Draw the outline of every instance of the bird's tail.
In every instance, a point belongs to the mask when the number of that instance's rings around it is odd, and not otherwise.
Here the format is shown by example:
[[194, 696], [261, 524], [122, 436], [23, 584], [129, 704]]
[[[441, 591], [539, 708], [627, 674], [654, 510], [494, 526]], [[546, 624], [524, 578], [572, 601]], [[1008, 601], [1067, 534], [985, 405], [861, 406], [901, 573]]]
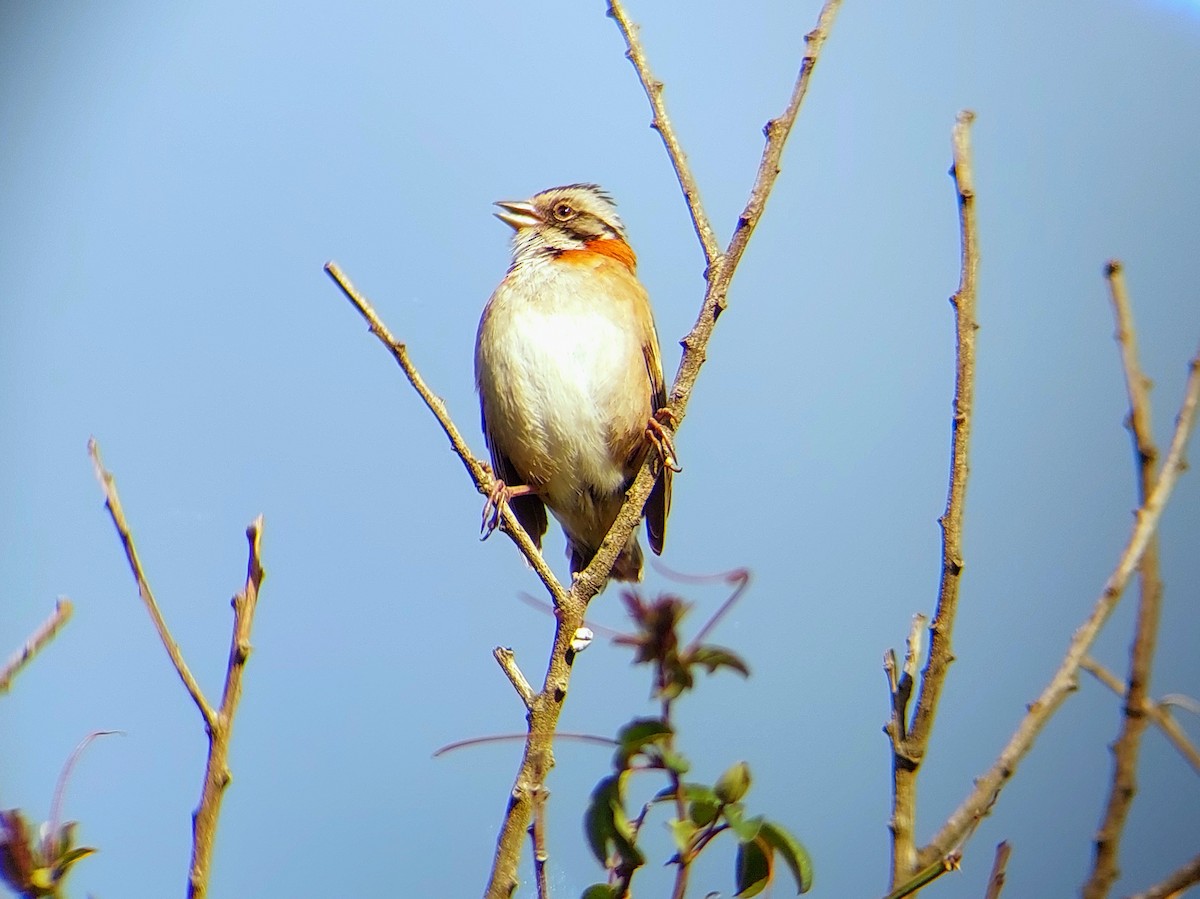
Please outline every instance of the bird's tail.
[[[626, 545], [619, 554], [612, 569], [611, 579], [626, 582], [640, 582], [642, 578], [643, 562], [643, 553], [635, 533], [630, 536]], [[572, 576], [588, 566], [595, 554], [596, 549], [586, 548], [571, 541], [568, 551]]]

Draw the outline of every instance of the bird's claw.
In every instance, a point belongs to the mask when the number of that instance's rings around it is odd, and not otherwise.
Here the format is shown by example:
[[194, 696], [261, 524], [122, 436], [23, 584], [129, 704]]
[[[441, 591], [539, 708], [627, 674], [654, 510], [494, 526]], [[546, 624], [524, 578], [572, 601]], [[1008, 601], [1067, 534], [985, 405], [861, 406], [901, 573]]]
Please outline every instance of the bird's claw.
[[657, 452], [661, 465], [665, 468], [677, 473], [683, 471], [678, 465], [672, 438], [663, 424], [674, 426], [674, 417], [668, 409], [663, 408], [656, 411], [654, 415], [648, 419], [646, 430], [646, 436]]
[[486, 539], [496, 530], [501, 520], [503, 508], [509, 498], [509, 490], [503, 480], [496, 478], [488, 495], [483, 509], [481, 523], [481, 541]]
[[483, 509], [481, 525], [481, 541], [487, 539], [499, 526], [501, 522], [504, 508], [512, 498], [531, 494], [535, 492], [534, 488], [526, 486], [509, 487], [502, 479], [496, 478], [488, 495]]

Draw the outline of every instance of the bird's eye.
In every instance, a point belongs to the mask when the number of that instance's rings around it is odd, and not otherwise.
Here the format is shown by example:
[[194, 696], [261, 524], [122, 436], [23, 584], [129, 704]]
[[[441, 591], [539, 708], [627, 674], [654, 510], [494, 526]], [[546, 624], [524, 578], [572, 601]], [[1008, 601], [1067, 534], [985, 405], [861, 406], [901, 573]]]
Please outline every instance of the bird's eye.
[[557, 220], [564, 222], [575, 216], [575, 211], [571, 205], [565, 202], [560, 202], [553, 207], [552, 213]]

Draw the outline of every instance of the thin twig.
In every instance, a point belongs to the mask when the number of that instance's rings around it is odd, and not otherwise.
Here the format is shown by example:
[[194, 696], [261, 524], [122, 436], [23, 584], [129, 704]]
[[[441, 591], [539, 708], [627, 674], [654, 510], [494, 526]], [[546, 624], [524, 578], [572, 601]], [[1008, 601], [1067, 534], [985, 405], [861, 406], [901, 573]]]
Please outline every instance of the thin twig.
[[[368, 323], [370, 330], [387, 348], [421, 398], [436, 418], [449, 439], [453, 450], [462, 462], [479, 492], [486, 497], [494, 484], [494, 474], [485, 463], [475, 457], [451, 418], [443, 401], [430, 390], [409, 358], [406, 345], [398, 341], [380, 319], [368, 299], [360, 293], [335, 262], [330, 261], [324, 266], [325, 270]], [[502, 504], [501, 529], [510, 536], [548, 589], [557, 605], [563, 600], [566, 591], [549, 568], [541, 553], [515, 517], [508, 504]]]
[[919, 854], [921, 861], [940, 857], [944, 847], [956, 846], [984, 808], [993, 803], [1035, 741], [1039, 733], [1076, 684], [1080, 663], [1115, 607], [1130, 578], [1140, 562], [1179, 476], [1186, 466], [1185, 450], [1194, 425], [1200, 394], [1200, 357], [1198, 353], [1189, 364], [1190, 371], [1170, 448], [1156, 484], [1145, 504], [1138, 512], [1133, 530], [1089, 617], [1074, 634], [1062, 663], [1037, 700], [1031, 704], [1009, 741], [989, 770], [976, 780], [974, 788]]
[[1190, 887], [1200, 882], [1200, 853], [1159, 883], [1140, 893], [1133, 895], [1129, 899], [1171, 899], [1180, 895]]
[[103, 466], [98, 445], [94, 437], [88, 440], [88, 449], [96, 476], [105, 495], [107, 509], [121, 540], [125, 554], [138, 587], [139, 594], [149, 613], [153, 623], [175, 669], [204, 720], [207, 729], [211, 731], [216, 725], [216, 712], [209, 703], [187, 665], [180, 648], [168, 629], [145, 575], [118, 496], [114, 478]]
[[493, 651], [494, 657], [512, 684], [528, 710], [532, 708], [535, 696], [534, 691], [517, 665], [514, 652], [511, 648], [501, 647], [495, 647]]
[[999, 899], [1006, 879], [1006, 868], [1012, 848], [1008, 842], [1002, 841], [996, 848], [993, 865], [989, 878], [988, 884], [984, 899]]
[[49, 617], [27, 638], [22, 647], [13, 653], [0, 671], [0, 694], [7, 693], [10, 689], [12, 680], [57, 634], [69, 620], [73, 612], [73, 606], [69, 599], [64, 597], [57, 600], [55, 608]]
[[261, 542], [263, 518], [260, 514], [246, 530], [249, 549], [246, 580], [242, 591], [233, 597], [234, 625], [221, 705], [216, 724], [209, 734], [209, 750], [200, 802], [193, 816], [193, 851], [189, 884], [189, 899], [201, 899], [206, 894], [219, 814], [225, 791], [231, 780], [228, 755], [234, 718], [241, 695], [244, 668], [252, 649], [250, 636], [260, 588], [265, 573], [261, 565]]
[[627, 46], [626, 57], [635, 67], [652, 109], [651, 127], [657, 131], [663, 141], [681, 187], [698, 238], [705, 256], [706, 265], [711, 266], [720, 254], [718, 242], [699, 196], [699, 190], [686, 157], [669, 119], [663, 98], [664, 84], [653, 76], [638, 34], [639, 27], [631, 21], [618, 0], [610, 0], [606, 14], [615, 20]]
[[[1118, 864], [1120, 841], [1137, 788], [1137, 766], [1141, 739], [1150, 718], [1143, 711], [1149, 701], [1149, 687], [1161, 613], [1163, 586], [1160, 575], [1158, 540], [1156, 534], [1148, 543], [1139, 567], [1139, 598], [1130, 663], [1130, 672], [1121, 727], [1113, 746], [1114, 770], [1106, 807], [1096, 838], [1093, 869], [1082, 891], [1083, 899], [1104, 899], [1120, 875]], [[1116, 323], [1116, 339], [1119, 347], [1130, 406], [1128, 424], [1132, 437], [1136, 469], [1138, 504], [1144, 504], [1152, 489], [1156, 476], [1157, 449], [1153, 440], [1148, 381], [1139, 364], [1132, 310], [1126, 291], [1120, 261], [1111, 260], [1106, 268]]]
[[[501, 743], [514, 743], [528, 740], [528, 732], [515, 732], [507, 734], [496, 734], [480, 737], [475, 737], [451, 742], [440, 747], [431, 754], [434, 759], [465, 748]], [[565, 732], [555, 732], [554, 741], [576, 742], [614, 748], [620, 744], [612, 738], [593, 734]]]
[[203, 786], [199, 803], [193, 814], [193, 842], [187, 894], [190, 899], [203, 899], [207, 892], [220, 809], [226, 788], [231, 780], [228, 757], [233, 721], [241, 695], [244, 668], [251, 651], [250, 636], [260, 588], [265, 574], [261, 564], [261, 542], [263, 519], [261, 515], [246, 529], [249, 549], [245, 586], [232, 600], [234, 616], [229, 656], [220, 707], [215, 711], [203, 694], [183, 659], [180, 649], [168, 630], [145, 576], [117, 492], [114, 477], [103, 466], [95, 438], [89, 440], [88, 448], [97, 477], [106, 496], [106, 506], [120, 537], [140, 594], [176, 669], [205, 722], [209, 742]]
[[962, 851], [956, 849], [943, 858], [936, 859], [917, 872], [905, 882], [897, 887], [887, 895], [886, 899], [903, 899], [916, 893], [946, 873], [959, 870], [961, 865]]
[[952, 443], [949, 485], [945, 511], [939, 522], [942, 532], [942, 569], [935, 615], [929, 627], [930, 639], [928, 660], [922, 675], [909, 733], [895, 752], [893, 761], [892, 887], [911, 876], [920, 866], [931, 864], [933, 857], [918, 861], [914, 836], [917, 774], [929, 741], [948, 667], [953, 660], [952, 637], [963, 567], [962, 531], [969, 466], [969, 446], [972, 423], [977, 331], [976, 308], [979, 256], [970, 132], [974, 112], [960, 111], [953, 133], [953, 176], [957, 193], [960, 225], [960, 283], [951, 301], [955, 311], [956, 337], [956, 372], [952, 427]]
[[[1153, 721], [1198, 774], [1200, 774], [1200, 751], [1190, 740], [1171, 714], [1169, 706], [1164, 701], [1154, 702], [1145, 697], [1140, 708], [1141, 712]], [[1080, 667], [1090, 673], [1118, 696], [1125, 697], [1128, 691], [1127, 685], [1114, 674], [1088, 655], [1081, 661]]]

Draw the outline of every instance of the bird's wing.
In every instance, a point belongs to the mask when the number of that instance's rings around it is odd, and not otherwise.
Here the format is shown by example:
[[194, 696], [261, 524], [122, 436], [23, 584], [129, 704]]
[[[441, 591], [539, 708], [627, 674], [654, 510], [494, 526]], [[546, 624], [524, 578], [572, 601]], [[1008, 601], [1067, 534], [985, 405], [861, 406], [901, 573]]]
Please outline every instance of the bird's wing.
[[[650, 547], [657, 554], [661, 554], [664, 545], [666, 524], [671, 502], [672, 470], [664, 464], [644, 509]], [[658, 338], [647, 300], [645, 319], [643, 323], [643, 351], [651, 389], [651, 416], [667, 405], [667, 396], [661, 362]]]
[[[540, 549], [542, 539], [547, 530], [548, 522], [545, 505], [536, 494], [528, 494], [511, 498], [509, 504], [516, 518], [528, 534], [535, 545]], [[490, 453], [493, 471], [496, 477], [502, 480], [509, 486], [521, 486], [522, 478], [511, 461], [498, 446], [488, 425], [486, 413], [481, 402], [481, 418], [482, 428]]]

